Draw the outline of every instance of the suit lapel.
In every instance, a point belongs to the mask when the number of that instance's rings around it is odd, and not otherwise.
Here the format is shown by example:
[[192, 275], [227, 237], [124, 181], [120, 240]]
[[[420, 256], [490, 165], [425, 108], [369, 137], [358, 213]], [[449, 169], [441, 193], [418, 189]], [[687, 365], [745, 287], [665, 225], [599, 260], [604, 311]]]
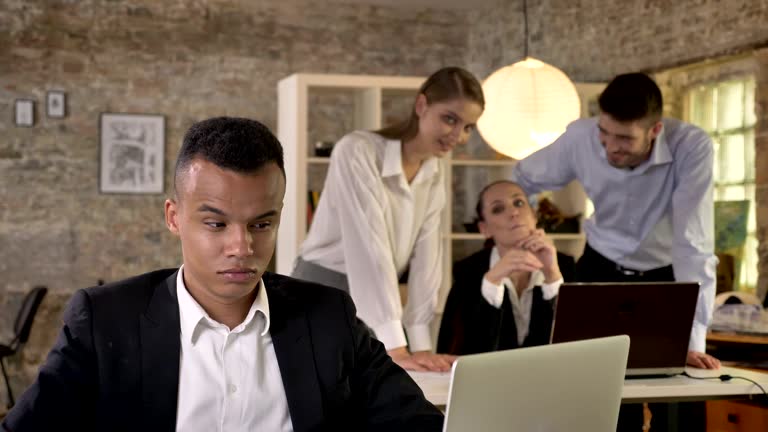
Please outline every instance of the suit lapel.
[[304, 305], [292, 296], [285, 288], [280, 286], [282, 281], [272, 275], [264, 274], [264, 280], [268, 295], [271, 319], [270, 330], [285, 390], [294, 431], [299, 432], [317, 430], [321, 425], [323, 418], [322, 402], [309, 328], [309, 322]]
[[157, 286], [145, 314], [140, 320], [140, 332], [142, 356], [142, 394], [143, 430], [175, 430], [177, 406], [180, 354], [180, 323], [178, 305], [176, 297], [176, 271]]

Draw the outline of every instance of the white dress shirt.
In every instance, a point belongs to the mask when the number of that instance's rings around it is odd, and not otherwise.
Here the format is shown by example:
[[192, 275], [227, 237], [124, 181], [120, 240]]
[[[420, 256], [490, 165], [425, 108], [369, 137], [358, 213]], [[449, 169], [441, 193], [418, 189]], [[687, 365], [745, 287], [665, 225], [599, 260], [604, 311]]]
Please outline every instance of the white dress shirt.
[[293, 430], [281, 375], [269, 330], [270, 318], [267, 294], [262, 280], [257, 286], [258, 294], [244, 321], [233, 329], [212, 319], [188, 292], [183, 282], [183, 265], [177, 275], [177, 291], [181, 329], [181, 351], [176, 430], [186, 432], [225, 432], [262, 430], [289, 432]]
[[[440, 217], [445, 201], [443, 178], [437, 159], [431, 158], [423, 163], [410, 185], [403, 172], [400, 141], [386, 139], [372, 132], [356, 131], [344, 136], [334, 147], [323, 191], [310, 229], [301, 249], [302, 259], [347, 275], [350, 291], [360, 318], [371, 327], [388, 350], [408, 345], [412, 351], [428, 350], [432, 348], [429, 326], [433, 318], [443, 271], [441, 256]], [[397, 280], [409, 265], [408, 301], [403, 311]], [[407, 343], [403, 327], [408, 336]]]
[[[485, 300], [494, 307], [500, 308], [503, 302], [503, 297], [505, 290], [508, 294], [511, 304], [517, 332], [518, 345], [522, 345], [529, 332], [532, 306], [533, 290], [536, 286], [540, 286], [542, 290], [542, 296], [544, 300], [550, 300], [559, 294], [559, 288], [564, 282], [562, 278], [549, 284], [544, 283], [545, 277], [541, 271], [536, 271], [531, 273], [528, 284], [519, 297], [513, 282], [508, 277], [504, 277], [499, 284], [494, 284], [483, 277], [481, 292]], [[493, 247], [490, 257], [489, 271], [499, 260], [500, 256], [497, 247]]]
[[644, 271], [672, 264], [676, 281], [695, 281], [701, 284], [689, 349], [702, 352], [705, 348], [706, 329], [711, 319], [714, 303], [716, 258], [714, 254], [713, 179], [713, 145], [711, 139], [698, 127], [672, 119], [662, 119], [663, 127], [655, 142], [649, 159], [633, 169], [619, 169], [610, 165], [598, 136], [597, 118], [574, 121], [555, 142], [519, 162], [513, 170], [512, 179], [531, 195], [542, 190], [558, 189], [577, 178], [594, 204], [595, 213], [584, 223], [588, 244], [601, 254], [624, 267]]

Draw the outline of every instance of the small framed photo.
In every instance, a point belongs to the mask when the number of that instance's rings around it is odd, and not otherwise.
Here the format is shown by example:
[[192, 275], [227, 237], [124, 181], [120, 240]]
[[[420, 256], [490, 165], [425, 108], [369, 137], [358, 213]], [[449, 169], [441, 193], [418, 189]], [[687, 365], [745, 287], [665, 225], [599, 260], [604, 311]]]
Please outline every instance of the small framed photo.
[[15, 125], [23, 127], [32, 127], [34, 124], [34, 101], [29, 99], [17, 99], [15, 102]]
[[110, 113], [101, 113], [100, 121], [100, 192], [105, 193], [129, 193], [140, 194], [163, 193], [164, 183], [165, 118], [161, 115]]
[[65, 92], [61, 91], [47, 91], [46, 104], [47, 116], [51, 118], [64, 118], [66, 114], [66, 96]]

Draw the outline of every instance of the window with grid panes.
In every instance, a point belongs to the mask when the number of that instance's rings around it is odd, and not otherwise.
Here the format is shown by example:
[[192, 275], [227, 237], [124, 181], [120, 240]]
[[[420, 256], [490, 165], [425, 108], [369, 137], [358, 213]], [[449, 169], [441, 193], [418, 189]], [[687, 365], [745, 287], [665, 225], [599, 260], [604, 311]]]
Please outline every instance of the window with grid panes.
[[747, 227], [747, 235], [739, 275], [739, 286], [741, 290], [754, 290], [757, 279], [757, 250], [755, 204], [755, 167], [754, 150], [755, 124], [754, 99], [755, 83], [754, 76], [732, 79], [699, 86], [687, 91], [686, 117], [688, 121], [704, 129], [713, 139], [715, 148], [714, 167], [714, 177], [715, 201], [750, 200]]

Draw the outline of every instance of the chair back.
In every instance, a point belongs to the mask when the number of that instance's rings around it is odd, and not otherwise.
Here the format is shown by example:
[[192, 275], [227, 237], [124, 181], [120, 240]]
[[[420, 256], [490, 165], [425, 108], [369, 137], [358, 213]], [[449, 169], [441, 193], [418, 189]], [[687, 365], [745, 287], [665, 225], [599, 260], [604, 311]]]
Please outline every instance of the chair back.
[[35, 316], [43, 299], [47, 293], [47, 288], [43, 286], [36, 286], [25, 297], [14, 324], [15, 340], [16, 344], [23, 344], [27, 342]]

